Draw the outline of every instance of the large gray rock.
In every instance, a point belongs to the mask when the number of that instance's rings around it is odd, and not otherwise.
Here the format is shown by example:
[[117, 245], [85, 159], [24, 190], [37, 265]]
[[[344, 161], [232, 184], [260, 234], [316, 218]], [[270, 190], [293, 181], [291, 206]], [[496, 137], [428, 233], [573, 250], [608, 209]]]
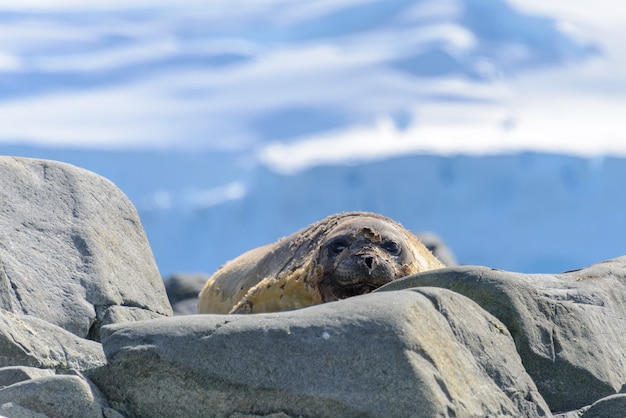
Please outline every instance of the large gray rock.
[[0, 389], [0, 405], [11, 403], [37, 413], [45, 414], [50, 417], [60, 417], [103, 418], [103, 408], [107, 407], [106, 401], [97, 389], [92, 388], [86, 380], [78, 376], [59, 375], [28, 380]]
[[249, 415], [337, 417], [368, 416], [549, 416], [547, 406], [524, 370], [510, 335], [502, 323], [465, 297], [443, 289], [418, 290], [366, 295], [291, 312], [251, 315], [195, 315], [108, 326], [103, 329], [103, 345], [109, 364], [89, 373], [93, 380], [107, 396], [112, 407], [129, 416], [195, 417], [206, 416], [245, 416]]
[[42, 369], [31, 367], [17, 366], [0, 367], [0, 388], [14, 384], [23, 381], [41, 377], [53, 376], [56, 371], [49, 369]]
[[530, 275], [500, 271], [483, 267], [457, 267], [422, 273], [393, 282], [379, 289], [380, 292], [417, 287], [434, 286], [449, 289], [470, 298], [504, 323], [513, 336], [524, 366], [553, 411], [572, 411], [591, 404], [598, 399], [620, 392], [626, 383], [626, 256], [578, 270], [559, 274], [536, 274]]
[[12, 402], [7, 402], [7, 403], [0, 405], [0, 416], [8, 418], [49, 418], [48, 415], [42, 414], [20, 406], [15, 404]]
[[[0, 157], [0, 279], [0, 308], [8, 311], [36, 316], [61, 327], [79, 336], [97, 339], [100, 326], [107, 323], [106, 319], [110, 309], [115, 309], [116, 313], [107, 317], [120, 321], [152, 318], [172, 314], [159, 273], [135, 208], [119, 189], [109, 181], [91, 172], [58, 162], [9, 157]], [[143, 310], [143, 315], [137, 315], [137, 310]], [[129, 310], [127, 317], [120, 312]]]
[[95, 368], [101, 366], [106, 362], [101, 344], [96, 342], [81, 338], [57, 326], [35, 317], [7, 312], [0, 310], [0, 367], [21, 366], [58, 370], [83, 370]]
[[582, 414], [582, 418], [623, 418], [626, 414], [626, 394], [622, 393], [607, 397], [597, 401], [588, 409]]

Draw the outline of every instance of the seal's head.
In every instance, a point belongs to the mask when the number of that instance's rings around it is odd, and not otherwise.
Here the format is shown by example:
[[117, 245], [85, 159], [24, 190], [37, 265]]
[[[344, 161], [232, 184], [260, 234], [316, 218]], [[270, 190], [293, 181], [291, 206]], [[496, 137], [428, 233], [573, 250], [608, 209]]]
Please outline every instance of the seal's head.
[[320, 246], [318, 255], [317, 264], [320, 268], [319, 288], [323, 301], [327, 302], [367, 293], [389, 282], [412, 273], [415, 257], [410, 245], [407, 241], [404, 233], [392, 224], [380, 219], [366, 216], [347, 220], [339, 224], [325, 237]]

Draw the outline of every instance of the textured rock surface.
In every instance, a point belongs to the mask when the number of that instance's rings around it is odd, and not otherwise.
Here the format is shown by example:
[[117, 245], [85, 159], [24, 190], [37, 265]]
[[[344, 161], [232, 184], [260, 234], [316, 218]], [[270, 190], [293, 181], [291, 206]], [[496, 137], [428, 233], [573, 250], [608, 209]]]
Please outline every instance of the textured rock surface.
[[10, 418], [49, 418], [48, 415], [38, 413], [28, 409], [15, 404], [12, 402], [7, 402], [7, 403], [0, 405], [0, 416]]
[[31, 367], [17, 366], [1, 367], [0, 370], [0, 388], [14, 384], [23, 381], [41, 377], [47, 377], [55, 374], [54, 370], [46, 369], [42, 369]]
[[[376, 293], [292, 312], [249, 316], [190, 315], [173, 318], [167, 296], [179, 314], [195, 313], [197, 294], [207, 275], [177, 275], [168, 280], [166, 293], [134, 207], [113, 184], [92, 173], [56, 162], [0, 157], [0, 412], [1, 416], [34, 418], [71, 416], [121, 418], [120, 411], [131, 416], [230, 416], [234, 417], [343, 416], [550, 416], [550, 408], [561, 418], [623, 417], [626, 406], [626, 280], [626, 256], [579, 270], [553, 275], [527, 275], [477, 267], [457, 267], [427, 272], [396, 281]], [[435, 249], [442, 244], [423, 236], [424, 242]], [[105, 352], [97, 341], [102, 331]], [[108, 400], [88, 378], [93, 378]]]
[[7, 312], [0, 310], [0, 367], [17, 366], [27, 366], [45, 369], [68, 370], [83, 370], [101, 366], [105, 363], [105, 359], [102, 347], [99, 343], [81, 338], [57, 326], [35, 317]]
[[394, 290], [419, 286], [434, 286], [450, 289], [470, 298], [503, 322], [512, 334], [524, 366], [553, 411], [572, 411], [623, 390], [626, 380], [626, 256], [578, 270], [554, 275], [529, 275], [500, 271], [482, 267], [458, 267], [423, 273], [388, 284], [378, 291]]
[[0, 404], [12, 403], [32, 411], [54, 417], [72, 417], [99, 418], [103, 417], [102, 404], [106, 404], [106, 400], [83, 379], [77, 376], [52, 376], [34, 379], [14, 384], [0, 390]]
[[443, 289], [425, 289], [363, 296], [290, 312], [245, 316], [197, 315], [115, 325], [103, 329], [103, 343], [109, 365], [91, 372], [92, 379], [107, 395], [112, 407], [131, 416], [228, 416], [234, 414], [267, 415], [280, 412], [291, 416], [468, 416], [535, 416], [549, 414], [533, 383], [524, 371], [510, 335], [501, 323], [467, 298]]
[[604, 398], [592, 404], [590, 408], [583, 412], [582, 418], [609, 418], [626, 416], [626, 394], [622, 393]]
[[[145, 310], [148, 316], [172, 315], [163, 284], [135, 209], [122, 192], [109, 181], [93, 173], [62, 163], [0, 156], [0, 309], [36, 316], [57, 325], [81, 337], [98, 337], [95, 333], [101, 322], [100, 314], [112, 306]], [[128, 320], [132, 320], [135, 313], [130, 313]]]

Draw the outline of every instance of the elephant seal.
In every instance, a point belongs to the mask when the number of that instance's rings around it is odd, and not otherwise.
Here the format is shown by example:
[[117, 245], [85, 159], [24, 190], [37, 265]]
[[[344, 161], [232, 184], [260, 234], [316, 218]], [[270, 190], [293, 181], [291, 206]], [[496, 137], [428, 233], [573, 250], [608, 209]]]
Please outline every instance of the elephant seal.
[[330, 216], [274, 243], [254, 249], [228, 262], [209, 278], [199, 294], [198, 313], [249, 313], [272, 312], [295, 309], [367, 293], [396, 279], [422, 271], [443, 268], [443, 264], [413, 235], [396, 222], [379, 214], [363, 212], [347, 212]]

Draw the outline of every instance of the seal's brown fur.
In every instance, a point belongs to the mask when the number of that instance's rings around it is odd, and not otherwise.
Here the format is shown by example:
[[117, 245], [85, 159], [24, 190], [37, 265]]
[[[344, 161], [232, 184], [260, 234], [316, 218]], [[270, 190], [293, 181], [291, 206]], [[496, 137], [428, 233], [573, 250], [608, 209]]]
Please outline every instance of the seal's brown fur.
[[295, 309], [365, 293], [389, 281], [422, 271], [444, 267], [416, 237], [394, 221], [381, 215], [363, 212], [349, 212], [330, 216], [274, 243], [254, 249], [227, 263], [211, 276], [199, 294], [198, 313], [247, 313], [270, 312]]

